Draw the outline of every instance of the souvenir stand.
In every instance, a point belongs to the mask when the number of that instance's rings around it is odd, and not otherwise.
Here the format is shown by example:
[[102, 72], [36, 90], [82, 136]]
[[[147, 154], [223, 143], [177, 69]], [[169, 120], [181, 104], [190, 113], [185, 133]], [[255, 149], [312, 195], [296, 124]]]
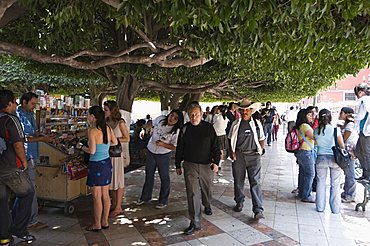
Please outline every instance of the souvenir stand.
[[73, 200], [79, 197], [88, 195], [89, 191], [86, 185], [87, 168], [86, 157], [82, 152], [76, 151], [74, 147], [80, 140], [86, 136], [87, 122], [87, 111], [89, 107], [89, 101], [79, 95], [74, 98], [60, 96], [59, 98], [50, 96], [40, 95], [39, 100], [40, 107], [36, 112], [36, 119], [40, 133], [49, 134], [54, 134], [54, 142], [49, 144], [41, 142], [39, 144], [40, 159], [36, 167], [36, 188], [38, 200], [40, 205], [58, 207], [64, 208], [65, 215], [70, 215], [74, 213], [75, 207]]

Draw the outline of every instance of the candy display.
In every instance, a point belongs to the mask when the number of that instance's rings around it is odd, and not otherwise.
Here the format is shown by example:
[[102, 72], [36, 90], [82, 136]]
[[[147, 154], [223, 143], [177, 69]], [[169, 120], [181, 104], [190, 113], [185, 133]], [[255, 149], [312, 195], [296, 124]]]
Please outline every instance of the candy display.
[[81, 155], [73, 155], [69, 160], [65, 161], [64, 167], [68, 175], [70, 180], [77, 180], [86, 177], [88, 173], [87, 167], [84, 161], [84, 157]]

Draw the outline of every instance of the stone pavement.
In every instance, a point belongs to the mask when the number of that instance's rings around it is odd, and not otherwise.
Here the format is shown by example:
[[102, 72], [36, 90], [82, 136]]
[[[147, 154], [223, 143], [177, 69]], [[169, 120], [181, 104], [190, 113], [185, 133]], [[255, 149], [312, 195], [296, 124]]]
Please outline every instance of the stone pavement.
[[[262, 185], [264, 196], [265, 218], [258, 223], [253, 222], [248, 182], [246, 180], [244, 210], [240, 213], [233, 212], [233, 181], [231, 173], [231, 163], [227, 162], [222, 168], [223, 177], [215, 176], [212, 207], [214, 215], [208, 216], [203, 213], [202, 230], [190, 236], [185, 236], [182, 232], [189, 224], [185, 189], [183, 176], [176, 176], [175, 169], [171, 170], [171, 194], [169, 204], [165, 209], [155, 209], [156, 198], [151, 203], [138, 206], [133, 203], [139, 198], [144, 180], [144, 167], [126, 174], [126, 196], [124, 200], [124, 214], [117, 218], [110, 221], [110, 228], [99, 233], [88, 232], [83, 229], [92, 222], [92, 204], [90, 196], [76, 200], [77, 212], [73, 217], [65, 217], [61, 209], [51, 208], [43, 208], [40, 212], [40, 220], [48, 224], [49, 228], [32, 232], [38, 239], [31, 245], [154, 245], [176, 245], [180, 246], [191, 245], [320, 245], [370, 245], [370, 208], [368, 204], [366, 212], [354, 212], [355, 203], [344, 204], [340, 215], [331, 214], [328, 203], [326, 210], [321, 213], [316, 212], [314, 204], [300, 202], [291, 191], [297, 186], [297, 167], [294, 156], [284, 151], [283, 136], [280, 131], [279, 140], [270, 146], [266, 146], [266, 153], [263, 157]], [[362, 201], [363, 191], [362, 185], [358, 185], [357, 202]], [[158, 197], [159, 183], [159, 176], [155, 185], [154, 196]]]

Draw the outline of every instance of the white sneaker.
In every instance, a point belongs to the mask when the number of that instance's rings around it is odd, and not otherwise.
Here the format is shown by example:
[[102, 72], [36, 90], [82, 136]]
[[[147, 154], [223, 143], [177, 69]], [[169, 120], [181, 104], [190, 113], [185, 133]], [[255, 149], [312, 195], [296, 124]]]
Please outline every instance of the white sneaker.
[[163, 209], [163, 208], [167, 207], [167, 204], [162, 204], [160, 203], [156, 205], [155, 208], [159, 209]]
[[144, 201], [139, 199], [139, 200], [134, 203], [139, 206], [144, 204], [146, 202]]

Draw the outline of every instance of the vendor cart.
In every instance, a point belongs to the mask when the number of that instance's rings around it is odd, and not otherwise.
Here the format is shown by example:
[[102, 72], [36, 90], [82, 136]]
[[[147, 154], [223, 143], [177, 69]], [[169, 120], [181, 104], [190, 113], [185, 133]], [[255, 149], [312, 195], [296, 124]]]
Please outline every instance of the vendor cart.
[[87, 167], [83, 163], [83, 156], [79, 156], [79, 154], [72, 154], [65, 153], [51, 145], [46, 143], [40, 143], [40, 164], [37, 165], [36, 170], [37, 173], [36, 178], [36, 191], [40, 206], [46, 206], [59, 207], [64, 209], [64, 214], [69, 216], [75, 212], [75, 207], [73, 200], [81, 196], [85, 196], [90, 193], [88, 188], [86, 185]]

